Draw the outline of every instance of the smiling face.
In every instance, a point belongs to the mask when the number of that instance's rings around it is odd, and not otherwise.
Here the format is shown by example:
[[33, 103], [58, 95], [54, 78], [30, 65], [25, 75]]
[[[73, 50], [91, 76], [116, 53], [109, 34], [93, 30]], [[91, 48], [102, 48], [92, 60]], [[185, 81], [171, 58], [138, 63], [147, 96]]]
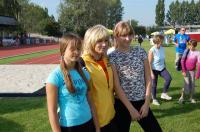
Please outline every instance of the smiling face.
[[128, 22], [120, 21], [122, 22], [118, 22], [115, 27], [114, 30], [114, 34], [113, 34], [117, 44], [119, 48], [125, 48], [129, 47], [129, 44], [130, 46], [132, 40], [134, 37], [134, 31], [130, 24]]
[[96, 43], [94, 47], [94, 52], [95, 50], [96, 54], [101, 55], [103, 55], [107, 52], [109, 40], [106, 38], [107, 39], [98, 40]]
[[116, 37], [117, 43], [118, 41], [119, 46], [123, 47], [127, 47], [131, 44], [133, 37], [133, 35], [121, 35], [123, 36]]

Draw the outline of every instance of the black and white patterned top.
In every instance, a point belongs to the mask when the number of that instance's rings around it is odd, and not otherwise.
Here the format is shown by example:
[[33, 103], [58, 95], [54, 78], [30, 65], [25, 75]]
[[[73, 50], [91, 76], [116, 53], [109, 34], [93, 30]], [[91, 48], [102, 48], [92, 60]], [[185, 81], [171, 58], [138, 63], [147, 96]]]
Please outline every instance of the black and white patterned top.
[[127, 52], [122, 52], [118, 50], [113, 51], [109, 56], [110, 63], [115, 65], [116, 69], [118, 73], [119, 78], [121, 87], [122, 87], [129, 100], [134, 101], [144, 100], [145, 96], [146, 89], [145, 86], [144, 67], [144, 60], [147, 59], [147, 54], [145, 50], [139, 46], [135, 46], [137, 47], [130, 47], [130, 50]]

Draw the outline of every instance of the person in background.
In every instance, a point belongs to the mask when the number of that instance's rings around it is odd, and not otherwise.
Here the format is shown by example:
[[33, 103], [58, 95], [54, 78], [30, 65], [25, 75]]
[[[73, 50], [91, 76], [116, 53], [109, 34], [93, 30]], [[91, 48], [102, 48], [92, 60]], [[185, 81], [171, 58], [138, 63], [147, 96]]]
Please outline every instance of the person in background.
[[167, 100], [171, 100], [172, 98], [167, 93], [168, 90], [172, 79], [171, 76], [166, 68], [165, 59], [165, 52], [163, 46], [162, 48], [163, 39], [164, 41], [164, 36], [160, 35], [155, 35], [153, 38], [154, 46], [149, 50], [148, 59], [150, 64], [151, 72], [151, 76], [153, 84], [152, 85], [152, 97], [153, 99], [152, 104], [156, 105], [160, 105], [160, 104], [156, 97], [157, 90], [157, 86], [158, 76], [159, 74], [165, 81], [163, 88], [163, 91], [161, 95], [161, 98]]
[[[89, 73], [85, 69], [85, 68], [80, 65], [79, 60], [82, 46], [82, 42], [81, 38], [74, 34], [70, 33], [65, 35], [61, 39], [60, 44], [60, 48], [61, 60], [60, 65], [51, 72], [46, 82], [47, 103], [49, 119], [51, 126], [53, 132], [78, 132], [82, 131], [91, 132], [96, 132], [100, 131], [96, 114], [95, 115], [95, 110], [91, 101], [90, 96], [89, 82], [90, 78]], [[57, 113], [57, 108], [59, 108], [59, 116]]]
[[[179, 98], [179, 102], [180, 104], [184, 103], [184, 95], [188, 93], [190, 93], [190, 102], [192, 103], [196, 103], [196, 100], [194, 99], [195, 87], [195, 73], [196, 75], [196, 79], [199, 79], [200, 75], [200, 53], [197, 49], [196, 51], [197, 41], [195, 40], [190, 40], [188, 49], [186, 49], [181, 60], [182, 70], [182, 74], [184, 77], [184, 87], [181, 92], [181, 97]], [[197, 73], [196, 70], [196, 65], [198, 64]]]
[[136, 111], [128, 100], [125, 94], [121, 88], [119, 82], [118, 77], [115, 71], [110, 63], [108, 58], [106, 54], [109, 43], [109, 35], [107, 29], [102, 25], [95, 25], [87, 30], [84, 37], [84, 52], [82, 57], [86, 65], [87, 70], [90, 74], [91, 78], [90, 88], [91, 88], [92, 99], [95, 105], [101, 130], [101, 132], [116, 132], [118, 131], [117, 127], [115, 123], [115, 119], [114, 98], [114, 92], [119, 98], [123, 103], [128, 110], [128, 112], [132, 119], [138, 120], [140, 118]]
[[141, 46], [141, 45], [143, 41], [142, 35], [139, 35], [138, 40], [139, 45]]
[[181, 70], [181, 60], [183, 53], [187, 46], [188, 41], [189, 43], [190, 38], [186, 33], [185, 35], [186, 29], [187, 28], [183, 27], [180, 29], [180, 33], [176, 34], [174, 38], [173, 42], [175, 45], [176, 49], [176, 53], [175, 66], [176, 70], [179, 71]]
[[[144, 131], [155, 132], [161, 132], [162, 130], [160, 126], [152, 112], [149, 106], [151, 97], [151, 82], [150, 69], [148, 60], [147, 55], [144, 49], [139, 46], [133, 47], [130, 45], [132, 40], [134, 37], [134, 30], [128, 22], [120, 21], [115, 25], [114, 30], [114, 34], [113, 34], [115, 41], [113, 41], [117, 43], [117, 49], [110, 54], [109, 53], [109, 58], [110, 62], [113, 66], [113, 69], [117, 71], [116, 73], [119, 77], [119, 80], [121, 87], [125, 93], [128, 99], [131, 103], [135, 110], [135, 114], [137, 118], [133, 119], [138, 122]], [[115, 99], [116, 121], [119, 132], [129, 132], [130, 130], [131, 118], [130, 114], [124, 104], [118, 99], [117, 95]]]

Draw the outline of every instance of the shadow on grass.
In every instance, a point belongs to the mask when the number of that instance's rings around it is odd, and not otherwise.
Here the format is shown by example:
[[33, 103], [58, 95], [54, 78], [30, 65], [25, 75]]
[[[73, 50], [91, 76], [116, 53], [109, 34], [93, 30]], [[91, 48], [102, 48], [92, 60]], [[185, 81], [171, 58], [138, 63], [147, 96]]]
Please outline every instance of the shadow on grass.
[[0, 117], [0, 124], [1, 128], [0, 126], [0, 132], [24, 132], [25, 131], [23, 127], [24, 126], [22, 126], [17, 123], [7, 119]]
[[[162, 118], [171, 116], [184, 114], [189, 113], [198, 109], [199, 109], [200, 102], [199, 101], [195, 104], [191, 104], [189, 101], [189, 96], [187, 95], [185, 99], [186, 100], [184, 104], [180, 104], [179, 105], [178, 100], [180, 96], [180, 94], [175, 94], [174, 93], [173, 98], [171, 101], [167, 101], [161, 100], [160, 99], [161, 105], [157, 107], [153, 107], [152, 111], [156, 114], [156, 118]], [[196, 99], [199, 99], [200, 97], [200, 93], [196, 93], [195, 95]]]
[[0, 99], [1, 103], [0, 104], [0, 115], [1, 115], [14, 112], [18, 112], [27, 111], [33, 109], [42, 108], [46, 106], [46, 102], [44, 97], [15, 97], [4, 97]]

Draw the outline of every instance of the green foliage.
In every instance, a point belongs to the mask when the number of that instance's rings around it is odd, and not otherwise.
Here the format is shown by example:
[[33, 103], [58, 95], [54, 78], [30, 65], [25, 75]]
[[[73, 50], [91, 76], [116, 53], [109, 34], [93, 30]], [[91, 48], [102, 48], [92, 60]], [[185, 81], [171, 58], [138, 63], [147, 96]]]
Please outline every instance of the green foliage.
[[164, 25], [165, 13], [165, 7], [164, 0], [158, 0], [158, 2], [156, 6], [156, 16], [155, 21], [158, 26], [163, 26]]
[[[131, 24], [133, 28], [137, 27], [138, 25], [138, 21], [133, 19], [131, 19]], [[129, 21], [130, 23], [130, 20]]]
[[148, 27], [146, 30], [146, 34], [150, 35], [152, 32], [155, 32], [160, 30], [159, 27], [155, 26], [150, 26], [152, 27]]
[[20, 10], [21, 8], [19, 2], [16, 0], [0, 0], [0, 15], [7, 16], [9, 16], [17, 18], [19, 17]]
[[135, 34], [145, 36], [146, 34], [146, 28], [143, 26], [136, 26], [135, 28], [134, 26]]
[[92, 26], [97, 24], [101, 24], [108, 27], [108, 28], [112, 28], [115, 23], [120, 20], [121, 20], [122, 16], [123, 7], [121, 5], [121, 1], [119, 0], [114, 0], [110, 1], [104, 0], [81, 0], [83, 1], [75, 0], [63, 0], [61, 4], [59, 6], [59, 21], [61, 25], [61, 29], [64, 31], [72, 31], [77, 33], [83, 36], [85, 32], [85, 30]]
[[200, 1], [196, 2], [196, 4], [194, 0], [191, 0], [191, 2], [186, 1], [182, 1], [181, 3], [177, 0], [175, 1], [177, 2], [173, 2], [169, 5], [169, 9], [166, 15], [166, 21], [171, 25], [175, 27], [177, 25], [196, 25], [200, 24], [200, 9], [199, 11], [200, 5]]

